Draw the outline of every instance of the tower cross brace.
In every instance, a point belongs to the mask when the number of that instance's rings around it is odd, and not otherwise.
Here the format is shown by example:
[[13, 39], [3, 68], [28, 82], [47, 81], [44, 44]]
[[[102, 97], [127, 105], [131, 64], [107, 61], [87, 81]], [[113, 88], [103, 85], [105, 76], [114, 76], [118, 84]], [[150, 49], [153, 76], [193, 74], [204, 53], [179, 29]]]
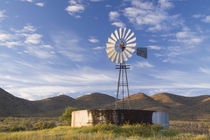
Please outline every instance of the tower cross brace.
[[122, 109], [125, 109], [125, 94], [127, 90], [127, 97], [128, 97], [127, 101], [128, 109], [130, 109], [130, 104], [129, 100], [130, 96], [128, 82], [127, 69], [130, 69], [130, 65], [125, 64], [125, 61], [124, 63], [120, 63], [120, 65], [116, 65], [116, 69], [119, 69], [118, 81], [117, 88], [116, 98], [115, 105], [115, 109], [120, 109], [118, 108], [119, 100], [118, 102], [119, 96], [119, 94], [121, 90], [122, 98]]

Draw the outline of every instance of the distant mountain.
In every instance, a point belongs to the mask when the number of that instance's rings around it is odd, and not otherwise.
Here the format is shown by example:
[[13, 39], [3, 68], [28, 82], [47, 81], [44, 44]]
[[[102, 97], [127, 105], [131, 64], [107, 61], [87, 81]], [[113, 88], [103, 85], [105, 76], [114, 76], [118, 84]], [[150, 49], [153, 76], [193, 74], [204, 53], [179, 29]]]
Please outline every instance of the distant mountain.
[[169, 113], [172, 119], [202, 119], [209, 118], [210, 120], [210, 101], [208, 100], [210, 97], [210, 95], [205, 95], [193, 97], [188, 97], [176, 95], [168, 93], [161, 93], [151, 96], [151, 98], [168, 107], [168, 108], [162, 110]]
[[86, 95], [76, 98], [76, 100], [81, 102], [82, 103], [87, 105], [88, 107], [86, 108], [98, 109], [96, 108], [100, 109], [98, 108], [104, 108], [104, 105], [110, 104], [114, 102], [115, 102], [115, 98], [111, 96], [105, 94], [99, 93], [91, 93], [93, 94]]
[[[125, 108], [130, 109], [128, 108], [134, 109], [138, 109], [155, 110], [159, 110], [163, 108], [164, 106], [164, 105], [154, 100], [145, 94], [143, 93], [136, 93], [138, 94], [134, 94], [129, 97], [129, 98], [127, 97], [124, 99], [124, 103], [122, 99], [117, 102], [117, 107], [123, 109], [121, 108]], [[111, 103], [113, 104], [106, 105], [105, 108], [109, 109], [114, 108], [115, 104], [116, 103]], [[130, 104], [130, 108], [129, 106]]]
[[[114, 109], [115, 105], [115, 98], [111, 96], [105, 94], [99, 93], [94, 93], [82, 96], [75, 99], [71, 97], [64, 95], [44, 99], [35, 101], [31, 101], [19, 98], [12, 95], [4, 90], [0, 88], [0, 117], [9, 116], [43, 116], [56, 117], [61, 115], [64, 111], [67, 106], [75, 107], [79, 109]], [[131, 109], [138, 109], [155, 110], [164, 111], [169, 113], [170, 119], [174, 120], [179, 119], [177, 120], [204, 119], [210, 119], [210, 95], [205, 95], [193, 97], [188, 97], [176, 95], [168, 93], [162, 93], [156, 94], [152, 96], [148, 96], [143, 93], [132, 94], [128, 99], [128, 97], [124, 99], [124, 107], [128, 108], [127, 104], [129, 100], [129, 102]], [[119, 100], [117, 101], [119, 109], [123, 107], [123, 100]]]
[[37, 107], [32, 105], [30, 101], [16, 97], [12, 95], [6, 91], [0, 88], [0, 116], [25, 116], [29, 114], [33, 114], [34, 110], [35, 112], [37, 111]]
[[37, 113], [41, 116], [45, 115], [48, 116], [58, 116], [62, 114], [65, 110], [65, 108], [69, 106], [81, 109], [83, 109], [87, 108], [87, 105], [80, 102], [81, 101], [77, 101], [73, 98], [65, 95], [60, 95], [55, 97], [43, 99], [42, 100], [32, 101], [32, 104], [39, 107], [39, 113]]

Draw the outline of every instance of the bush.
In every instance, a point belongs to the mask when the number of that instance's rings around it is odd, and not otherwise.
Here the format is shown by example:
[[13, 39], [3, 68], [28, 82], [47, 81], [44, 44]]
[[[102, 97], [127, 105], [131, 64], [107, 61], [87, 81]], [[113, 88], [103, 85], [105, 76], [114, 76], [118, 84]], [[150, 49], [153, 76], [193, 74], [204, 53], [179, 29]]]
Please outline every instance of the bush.
[[77, 108], [69, 107], [68, 107], [64, 110], [66, 111], [62, 114], [63, 115], [59, 117], [59, 120], [62, 121], [66, 121], [68, 125], [71, 125], [71, 120], [72, 112], [78, 110]]
[[24, 131], [26, 129], [24, 127], [20, 126], [11, 126], [9, 129], [9, 131], [13, 132], [16, 131]]
[[38, 122], [33, 125], [33, 129], [36, 130], [48, 129], [53, 128], [56, 126], [55, 123], [50, 121], [51, 122], [44, 122], [40, 121]]

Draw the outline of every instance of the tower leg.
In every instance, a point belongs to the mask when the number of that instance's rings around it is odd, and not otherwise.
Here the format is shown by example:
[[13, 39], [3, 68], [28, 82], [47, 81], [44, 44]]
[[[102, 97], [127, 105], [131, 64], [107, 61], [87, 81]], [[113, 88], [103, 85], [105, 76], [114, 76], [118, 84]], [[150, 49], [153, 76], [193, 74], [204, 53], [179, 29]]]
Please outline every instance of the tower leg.
[[121, 63], [120, 66], [118, 79], [117, 91], [116, 95], [115, 104], [115, 109], [119, 108], [118, 107], [117, 103], [118, 101], [119, 90], [120, 86], [121, 72]]
[[130, 106], [130, 96], [128, 84], [128, 80], [127, 73], [127, 69], [125, 69], [125, 71], [126, 83], [128, 96], [128, 109], [132, 108]]

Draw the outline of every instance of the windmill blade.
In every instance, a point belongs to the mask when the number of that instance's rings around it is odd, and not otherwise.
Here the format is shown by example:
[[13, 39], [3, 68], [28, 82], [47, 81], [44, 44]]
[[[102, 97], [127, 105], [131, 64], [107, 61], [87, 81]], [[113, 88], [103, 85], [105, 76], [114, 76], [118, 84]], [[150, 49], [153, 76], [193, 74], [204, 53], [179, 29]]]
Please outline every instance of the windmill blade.
[[126, 42], [127, 44], [132, 42], [136, 41], [136, 37], [133, 38]]
[[116, 30], [115, 29], [115, 34], [117, 39], [119, 39], [118, 31]]
[[126, 50], [124, 50], [125, 54], [129, 57], [133, 56]]
[[119, 38], [121, 39], [122, 32], [122, 28], [120, 28], [119, 31]]
[[130, 39], [130, 38], [134, 36], [134, 32], [133, 32], [129, 35], [131, 36], [129, 36], [125, 39], [126, 41]]
[[113, 44], [117, 43], [115, 41], [110, 38], [108, 38], [108, 42]]
[[125, 54], [125, 52], [122, 52], [122, 54], [124, 61], [127, 61], [128, 60]]
[[115, 61], [116, 65], [119, 61], [119, 53], [117, 53]]
[[125, 41], [127, 37], [131, 31], [129, 28], [128, 31], [126, 34], [125, 39], [124, 37]]
[[106, 47], [108, 48], [113, 47], [115, 47], [115, 44], [106, 43]]
[[118, 54], [120, 55], [120, 63], [123, 63], [123, 58], [122, 53]]
[[129, 44], [125, 46], [127, 47], [135, 47], [136, 45], [136, 43], [132, 43], [134, 44]]
[[125, 34], [126, 28], [124, 28], [122, 38], [124, 38]]
[[112, 51], [107, 54], [108, 58], [111, 58], [116, 51], [114, 51], [116, 50]]
[[111, 58], [111, 60], [113, 63], [117, 54], [117, 52], [115, 51]]
[[112, 51], [114, 51], [114, 48], [106, 48], [106, 52], [109, 53]]
[[132, 53], [136, 50], [135, 49], [128, 47], [126, 47], [126, 51], [127, 50]]
[[112, 32], [111, 37], [114, 41], [118, 41], [117, 40], [113, 33]]

